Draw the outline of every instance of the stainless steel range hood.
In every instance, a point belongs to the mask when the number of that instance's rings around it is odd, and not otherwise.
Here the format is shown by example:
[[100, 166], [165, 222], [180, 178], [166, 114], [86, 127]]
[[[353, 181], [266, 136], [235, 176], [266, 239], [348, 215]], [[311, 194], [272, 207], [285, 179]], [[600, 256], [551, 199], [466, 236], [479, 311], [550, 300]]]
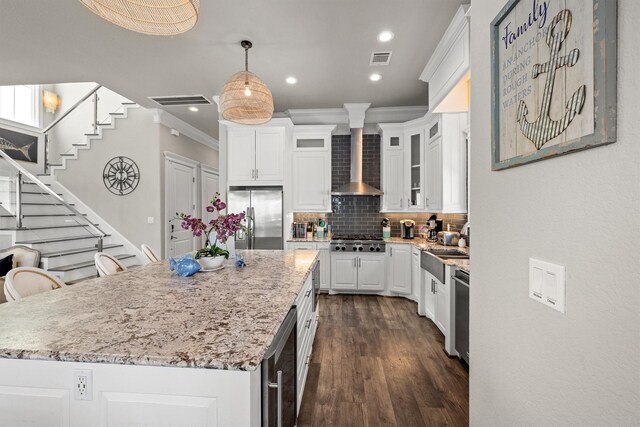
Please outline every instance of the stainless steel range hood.
[[370, 104], [345, 104], [345, 108], [349, 112], [351, 129], [351, 152], [350, 175], [350, 182], [337, 188], [331, 195], [346, 196], [379, 196], [384, 195], [382, 191], [362, 181], [363, 132], [364, 120], [364, 113]]

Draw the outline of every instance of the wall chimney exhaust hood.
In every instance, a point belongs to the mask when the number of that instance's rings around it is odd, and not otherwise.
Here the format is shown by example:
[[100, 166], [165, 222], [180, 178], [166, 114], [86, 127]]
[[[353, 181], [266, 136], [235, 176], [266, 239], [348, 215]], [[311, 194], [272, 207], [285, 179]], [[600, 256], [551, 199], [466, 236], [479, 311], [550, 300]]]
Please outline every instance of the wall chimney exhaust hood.
[[348, 195], [353, 196], [379, 196], [384, 195], [382, 191], [362, 181], [362, 166], [363, 132], [365, 113], [371, 104], [367, 103], [348, 103], [350, 104], [343, 104], [349, 115], [349, 123], [351, 130], [351, 153], [350, 176], [350, 182], [337, 188], [334, 192], [333, 190], [331, 195], [344, 196]]

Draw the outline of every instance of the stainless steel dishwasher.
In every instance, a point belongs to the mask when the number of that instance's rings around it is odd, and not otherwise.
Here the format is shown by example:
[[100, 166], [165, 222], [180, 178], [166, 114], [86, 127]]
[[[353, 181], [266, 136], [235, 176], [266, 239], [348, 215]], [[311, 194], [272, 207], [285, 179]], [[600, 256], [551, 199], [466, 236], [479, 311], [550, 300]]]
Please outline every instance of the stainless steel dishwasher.
[[461, 358], [469, 365], [469, 304], [470, 282], [470, 274], [458, 268], [452, 277], [455, 288], [455, 348]]

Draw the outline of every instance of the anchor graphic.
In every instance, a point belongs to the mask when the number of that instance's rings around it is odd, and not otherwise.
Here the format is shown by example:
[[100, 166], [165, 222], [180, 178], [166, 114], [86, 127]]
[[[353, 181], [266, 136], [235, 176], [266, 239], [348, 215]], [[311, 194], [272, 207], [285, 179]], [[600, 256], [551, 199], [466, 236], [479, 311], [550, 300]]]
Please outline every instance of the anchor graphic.
[[[561, 46], [570, 30], [572, 22], [572, 13], [566, 9], [557, 14], [549, 25], [546, 41], [550, 49], [550, 60], [542, 64], [534, 64], [532, 76], [535, 80], [540, 74], [547, 73], [547, 75], [539, 117], [533, 122], [527, 121], [528, 109], [524, 100], [520, 101], [517, 113], [517, 120], [524, 135], [532, 141], [537, 150], [541, 149], [547, 142], [556, 137], [566, 130], [577, 114], [580, 114], [585, 102], [586, 85], [582, 85], [572, 96], [566, 104], [566, 110], [564, 116], [561, 120], [553, 120], [550, 116], [551, 102], [557, 69], [565, 66], [572, 67], [578, 62], [580, 52], [577, 48], [572, 50], [568, 55], [561, 57], [560, 52]], [[555, 29], [559, 25], [559, 32]]]

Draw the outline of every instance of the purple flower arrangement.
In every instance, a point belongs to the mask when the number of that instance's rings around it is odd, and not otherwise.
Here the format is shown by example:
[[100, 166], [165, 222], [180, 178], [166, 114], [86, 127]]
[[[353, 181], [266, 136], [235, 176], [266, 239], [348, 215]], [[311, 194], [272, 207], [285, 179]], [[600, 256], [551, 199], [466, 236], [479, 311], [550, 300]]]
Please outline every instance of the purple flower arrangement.
[[[236, 214], [232, 213], [223, 214], [219, 213], [226, 208], [226, 203], [220, 199], [220, 193], [216, 193], [206, 207], [206, 211], [210, 213], [218, 213], [215, 218], [206, 223], [200, 218], [196, 218], [183, 213], [175, 215], [181, 220], [181, 227], [191, 231], [194, 236], [199, 237], [204, 234], [206, 241], [206, 247], [197, 251], [195, 258], [207, 257], [224, 256], [227, 260], [229, 257], [229, 252], [217, 246], [217, 242], [226, 243], [228, 238], [232, 236], [238, 231], [242, 230], [246, 231], [246, 227], [243, 223], [246, 216], [244, 212]], [[215, 236], [215, 240], [212, 245], [210, 238], [213, 232]]]

